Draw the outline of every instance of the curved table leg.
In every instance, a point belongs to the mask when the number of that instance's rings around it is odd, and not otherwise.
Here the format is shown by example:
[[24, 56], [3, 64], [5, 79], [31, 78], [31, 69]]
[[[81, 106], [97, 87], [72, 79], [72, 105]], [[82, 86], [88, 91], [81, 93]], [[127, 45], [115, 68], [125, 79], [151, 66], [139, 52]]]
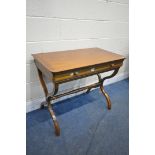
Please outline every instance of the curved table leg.
[[115, 69], [113, 73], [109, 76], [105, 77], [102, 79], [100, 74], [97, 74], [99, 81], [101, 84], [100, 85], [100, 89], [102, 93], [105, 97], [107, 102], [107, 106], [110, 111], [111, 107], [111, 101], [109, 96], [104, 89], [103, 84], [103, 83], [105, 80], [113, 77], [118, 73], [119, 69], [118, 67], [117, 69]]
[[107, 106], [110, 111], [111, 107], [111, 101], [109, 96], [105, 91], [103, 85], [102, 86], [101, 84], [100, 89], [102, 93], [105, 97], [107, 102]]
[[55, 132], [56, 135], [59, 136], [60, 136], [60, 128], [58, 123], [56, 119], [56, 117], [53, 110], [50, 102], [48, 102], [48, 109], [49, 111], [54, 124]]
[[[56, 119], [56, 117], [52, 108], [52, 106], [50, 102], [47, 97], [49, 93], [48, 94], [48, 90], [47, 87], [43, 78], [42, 72], [38, 69], [38, 73], [40, 82], [44, 91], [44, 93], [47, 99], [46, 103], [44, 102], [41, 103], [41, 108], [40, 106], [41, 109], [44, 108], [45, 104], [47, 104], [48, 108], [49, 111], [54, 124], [55, 132], [55, 133], [58, 137], [60, 134], [60, 128], [58, 123]], [[55, 85], [54, 83], [53, 91], [52, 95], [55, 95], [58, 91], [58, 85]]]

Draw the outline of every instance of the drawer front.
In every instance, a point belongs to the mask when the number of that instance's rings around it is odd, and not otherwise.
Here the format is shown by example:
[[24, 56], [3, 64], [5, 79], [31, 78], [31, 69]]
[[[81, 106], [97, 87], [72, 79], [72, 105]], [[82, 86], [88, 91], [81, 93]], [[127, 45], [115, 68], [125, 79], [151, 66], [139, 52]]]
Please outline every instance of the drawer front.
[[83, 69], [75, 70], [77, 71], [72, 71], [60, 74], [58, 74], [54, 75], [54, 81], [56, 82], [60, 82], [69, 81], [75, 79], [82, 78], [80, 77], [85, 77], [91, 75], [98, 74], [96, 73], [101, 73], [107, 71], [112, 70], [121, 66], [123, 64], [121, 63], [114, 63], [110, 64], [104, 65], [99, 66], [91, 67]]

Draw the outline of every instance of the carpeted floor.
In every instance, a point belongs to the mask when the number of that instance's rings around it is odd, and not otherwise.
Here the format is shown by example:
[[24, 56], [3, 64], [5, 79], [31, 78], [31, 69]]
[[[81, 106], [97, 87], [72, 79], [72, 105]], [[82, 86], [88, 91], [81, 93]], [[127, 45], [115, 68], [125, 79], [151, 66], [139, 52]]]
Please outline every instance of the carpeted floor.
[[34, 111], [27, 114], [27, 155], [128, 155], [129, 153], [129, 107], [128, 103], [129, 99], [128, 92], [129, 87], [128, 85], [130, 80], [126, 79], [116, 83], [106, 86], [105, 89], [111, 97], [112, 104], [112, 108], [109, 112], [106, 107], [106, 101], [104, 97], [101, 93], [99, 89], [95, 89], [88, 94], [83, 94], [61, 102], [55, 103], [54, 109], [61, 128], [61, 137], [55, 137], [52, 121], [48, 112], [47, 109], [39, 110]]

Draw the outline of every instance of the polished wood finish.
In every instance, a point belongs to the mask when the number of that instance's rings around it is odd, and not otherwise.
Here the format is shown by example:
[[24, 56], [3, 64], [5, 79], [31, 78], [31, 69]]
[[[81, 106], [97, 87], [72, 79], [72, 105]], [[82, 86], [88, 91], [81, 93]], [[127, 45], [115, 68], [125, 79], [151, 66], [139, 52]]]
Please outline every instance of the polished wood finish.
[[78, 69], [74, 71], [69, 71], [57, 74], [53, 76], [55, 82], [57, 83], [61, 83], [77, 79], [89, 76], [94, 75], [98, 73], [102, 73], [107, 71], [112, 70], [114, 69], [122, 66], [122, 61], [117, 61], [117, 62], [109, 64], [108, 63], [104, 65], [98, 65], [91, 67], [89, 67]]
[[107, 79], [114, 77], [117, 73], [118, 73], [119, 69], [118, 67], [117, 69], [115, 69], [113, 73], [110, 75], [102, 79], [100, 74], [97, 74], [99, 81], [101, 84], [100, 85], [100, 89], [102, 93], [105, 97], [107, 102], [107, 106], [110, 111], [111, 107], [111, 101], [109, 96], [105, 91], [103, 85], [104, 80]]
[[[49, 111], [54, 124], [55, 129], [55, 133], [58, 137], [60, 134], [60, 128], [58, 123], [56, 119], [56, 117], [52, 108], [52, 106], [49, 100], [47, 102], [48, 109]], [[42, 72], [38, 69], [38, 73], [40, 82], [44, 91], [46, 97], [47, 97], [49, 93], [44, 80], [43, 77], [43, 76]], [[57, 89], [53, 89], [53, 91], [52, 95], [56, 94], [57, 93]], [[41, 107], [39, 108], [43, 109], [44, 107], [44, 103], [41, 103]]]
[[[111, 103], [109, 95], [105, 92], [103, 85], [103, 82], [107, 79], [111, 78], [116, 75], [122, 65], [125, 58], [122, 56], [102, 49], [96, 48], [90, 48], [86, 49], [81, 49], [65, 51], [53, 52], [43, 53], [33, 54], [34, 60], [38, 70], [39, 79], [45, 94], [46, 100], [47, 101], [41, 104], [41, 108], [44, 108], [45, 104], [47, 105], [54, 124], [55, 130], [56, 135], [59, 136], [60, 134], [60, 128], [50, 102], [55, 99], [81, 91], [86, 90], [87, 94], [93, 88], [100, 87], [102, 93], [105, 97], [107, 102], [107, 105], [108, 109], [111, 109]], [[97, 75], [99, 80], [100, 81], [96, 83], [88, 86], [83, 87], [67, 92], [60, 94], [57, 95], [58, 89], [59, 84], [78, 79], [87, 77], [92, 75]], [[43, 75], [47, 77], [53, 84], [54, 86], [53, 91], [49, 93], [45, 82], [43, 78]], [[110, 75], [103, 78], [101, 78], [100, 73], [106, 72], [111, 70], [115, 71]]]
[[43, 53], [33, 54], [34, 59], [39, 61], [47, 70], [53, 73], [63, 72], [65, 71], [79, 69], [90, 66], [95, 66], [101, 64], [105, 64], [111, 62], [113, 62], [124, 59], [124, 57], [120, 55], [101, 49], [97, 48], [90, 48], [86, 49], [80, 49], [74, 50], [62, 51]]

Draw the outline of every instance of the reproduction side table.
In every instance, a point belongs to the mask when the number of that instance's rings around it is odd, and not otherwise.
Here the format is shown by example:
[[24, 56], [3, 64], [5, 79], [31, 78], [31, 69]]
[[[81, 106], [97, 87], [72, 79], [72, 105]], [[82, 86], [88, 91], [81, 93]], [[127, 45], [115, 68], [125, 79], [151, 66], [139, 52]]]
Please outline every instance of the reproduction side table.
[[[107, 105], [108, 109], [111, 109], [111, 103], [109, 95], [105, 92], [103, 85], [103, 82], [107, 79], [114, 77], [118, 72], [120, 67], [123, 65], [124, 57], [120, 55], [101, 49], [97, 48], [89, 48], [85, 49], [81, 49], [64, 51], [54, 52], [43, 53], [33, 54], [34, 60], [38, 70], [39, 79], [45, 94], [46, 100], [46, 102], [41, 103], [41, 108], [44, 108], [45, 105], [47, 105], [54, 124], [55, 129], [55, 133], [58, 137], [60, 134], [60, 128], [52, 107], [51, 101], [64, 96], [67, 95], [79, 92], [80, 91], [86, 90], [86, 93], [90, 93], [88, 92], [93, 88], [100, 87], [100, 89], [102, 93], [105, 97], [107, 102]], [[87, 77], [93, 75], [97, 75], [99, 81], [96, 83], [66, 92], [65, 93], [57, 94], [58, 90], [58, 86], [63, 83], [74, 80]], [[54, 85], [53, 90], [53, 91], [49, 93], [44, 79], [43, 75], [47, 77], [53, 84]], [[103, 78], [102, 79], [100, 73], [101, 73], [105, 72], [113, 70], [112, 74]]]

